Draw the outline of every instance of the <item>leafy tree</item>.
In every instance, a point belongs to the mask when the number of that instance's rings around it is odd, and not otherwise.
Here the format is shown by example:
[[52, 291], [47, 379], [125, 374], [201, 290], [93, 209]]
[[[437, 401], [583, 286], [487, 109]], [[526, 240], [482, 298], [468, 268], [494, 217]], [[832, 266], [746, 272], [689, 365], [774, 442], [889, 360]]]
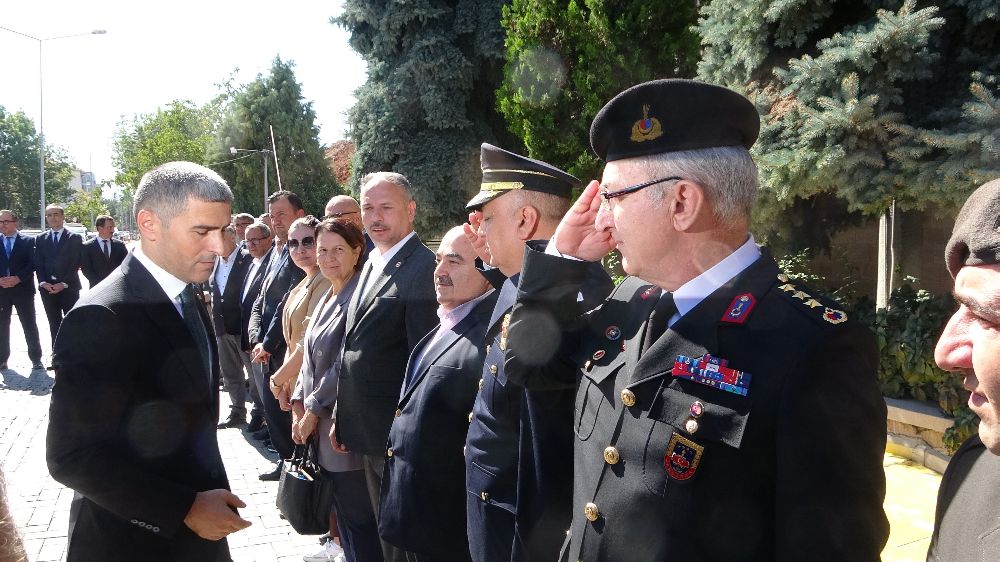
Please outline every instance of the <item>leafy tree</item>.
[[102, 198], [102, 188], [96, 187], [89, 191], [81, 189], [72, 194], [71, 201], [65, 206], [65, 212], [67, 219], [84, 224], [90, 230], [94, 230], [94, 221], [96, 217], [102, 214], [110, 214], [109, 203]]
[[[24, 228], [40, 224], [41, 219], [40, 210], [38, 137], [33, 121], [22, 112], [11, 113], [0, 105], [0, 208], [12, 209], [21, 216], [20, 226]], [[63, 149], [46, 144], [45, 181], [47, 202], [60, 202], [67, 199], [69, 192], [69, 181], [72, 175], [73, 165]]]
[[686, 0], [513, 0], [503, 11], [502, 23], [506, 33], [506, 53], [505, 80], [497, 95], [500, 110], [509, 123], [511, 131], [524, 141], [530, 155], [563, 167], [582, 179], [599, 177], [601, 164], [589, 149], [589, 127], [598, 110], [613, 96], [629, 86], [651, 79], [694, 76], [700, 40], [691, 28], [697, 19], [697, 3]]
[[268, 181], [271, 194], [279, 189], [279, 184], [272, 154], [232, 155], [229, 147], [254, 150], [272, 150], [270, 127], [273, 127], [282, 187], [301, 195], [307, 212], [320, 215], [327, 200], [339, 190], [319, 141], [312, 102], [306, 102], [294, 74], [294, 63], [275, 58], [269, 74], [261, 75], [243, 88], [235, 89], [227, 85], [226, 101], [219, 102], [223, 116], [209, 146], [210, 162], [223, 162], [212, 166], [228, 181], [234, 192], [234, 210], [256, 213], [263, 212], [263, 156], [269, 159]]
[[206, 160], [206, 146], [211, 134], [210, 122], [204, 111], [188, 100], [174, 100], [164, 109], [158, 109], [155, 113], [141, 114], [120, 122], [114, 138], [112, 161], [116, 171], [115, 182], [124, 188], [126, 198], [130, 200], [143, 174], [161, 164], [172, 161], [183, 160], [203, 164]]
[[763, 115], [761, 136], [754, 150], [761, 172], [763, 196], [756, 215], [760, 225], [783, 224], [773, 219], [820, 195], [834, 196], [846, 205], [826, 216], [803, 220], [813, 244], [820, 235], [817, 230], [851, 218], [851, 213], [880, 214], [894, 201], [902, 209], [920, 209], [930, 204], [954, 206], [983, 180], [1000, 176], [1000, 57], [1000, 18], [995, 1], [933, 0], [918, 4], [913, 0], [822, 0], [814, 2], [743, 0], [715, 0], [704, 7], [698, 29], [703, 39], [704, 57], [699, 66], [700, 77], [747, 92]]
[[355, 182], [368, 172], [395, 171], [406, 175], [413, 186], [418, 205], [416, 229], [425, 236], [436, 236], [467, 217], [463, 206], [480, 185], [479, 146], [484, 140], [519, 150], [496, 109], [495, 92], [502, 80], [503, 32], [500, 23], [502, 0], [419, 0], [412, 2], [386, 2], [382, 0], [345, 0], [343, 15], [330, 20], [351, 32], [350, 44], [368, 63], [368, 81], [356, 91], [357, 102], [348, 113], [350, 135], [357, 149], [353, 162]]

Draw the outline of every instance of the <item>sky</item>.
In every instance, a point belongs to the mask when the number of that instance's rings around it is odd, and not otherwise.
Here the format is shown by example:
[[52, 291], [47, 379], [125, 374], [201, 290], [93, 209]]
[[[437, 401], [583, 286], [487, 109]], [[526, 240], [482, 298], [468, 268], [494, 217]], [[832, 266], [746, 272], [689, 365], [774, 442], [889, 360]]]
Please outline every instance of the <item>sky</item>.
[[[275, 3], [252, 0], [237, 2], [174, 0], [170, 2], [127, 2], [100, 0], [35, 0], [31, 2], [5, 2], [0, 14], [0, 26], [42, 39], [103, 29], [108, 33], [42, 41], [44, 132], [47, 143], [65, 148], [78, 168], [96, 173], [97, 182], [113, 179], [114, 171], [111, 161], [114, 131], [123, 117], [152, 112], [178, 98], [203, 105], [219, 92], [219, 87], [236, 69], [235, 82], [242, 84], [269, 70], [275, 56], [292, 61], [306, 101], [312, 101], [323, 145], [346, 138], [346, 111], [356, 102], [353, 93], [366, 79], [366, 65], [348, 44], [348, 33], [328, 20], [341, 12], [341, 1], [299, 0]], [[10, 111], [22, 110], [39, 125], [39, 42], [0, 29], [0, 104]]]

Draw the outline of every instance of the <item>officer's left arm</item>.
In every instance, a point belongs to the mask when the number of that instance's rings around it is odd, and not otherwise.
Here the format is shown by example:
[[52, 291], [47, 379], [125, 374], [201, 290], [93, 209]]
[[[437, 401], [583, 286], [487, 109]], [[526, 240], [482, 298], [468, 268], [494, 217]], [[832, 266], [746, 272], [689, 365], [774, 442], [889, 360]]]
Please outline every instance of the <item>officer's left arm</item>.
[[846, 323], [819, 335], [785, 383], [776, 417], [776, 560], [802, 559], [811, 551], [824, 560], [878, 560], [888, 536], [888, 524], [882, 507], [885, 493], [885, 479], [882, 463], [886, 439], [886, 407], [877, 384], [877, 347], [872, 333], [864, 327]]

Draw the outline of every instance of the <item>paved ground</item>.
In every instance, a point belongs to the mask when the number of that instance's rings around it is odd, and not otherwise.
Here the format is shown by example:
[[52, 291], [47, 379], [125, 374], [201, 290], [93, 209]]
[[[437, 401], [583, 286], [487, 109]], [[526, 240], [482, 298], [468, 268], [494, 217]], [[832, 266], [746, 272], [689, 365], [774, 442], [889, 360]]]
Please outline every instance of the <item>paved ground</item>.
[[[31, 562], [60, 561], [65, 555], [68, 513], [72, 492], [49, 478], [44, 461], [44, 442], [50, 394], [54, 379], [43, 371], [31, 371], [18, 320], [14, 317], [11, 328], [12, 357], [0, 383], [0, 455], [8, 486], [8, 495], [16, 522], [21, 530]], [[220, 445], [233, 491], [249, 505], [240, 513], [254, 523], [251, 528], [230, 536], [231, 551], [236, 562], [251, 561], [271, 562], [301, 560], [301, 555], [319, 548], [315, 538], [299, 536], [279, 517], [274, 505], [277, 483], [258, 481], [257, 474], [274, 465], [265, 452], [241, 430], [229, 429], [219, 432]], [[884, 463], [888, 484], [886, 509], [893, 529], [882, 559], [887, 562], [923, 561], [932, 529], [934, 506], [940, 475], [903, 459], [887, 454]], [[36, 306], [46, 365], [50, 348], [44, 315], [39, 300]]]

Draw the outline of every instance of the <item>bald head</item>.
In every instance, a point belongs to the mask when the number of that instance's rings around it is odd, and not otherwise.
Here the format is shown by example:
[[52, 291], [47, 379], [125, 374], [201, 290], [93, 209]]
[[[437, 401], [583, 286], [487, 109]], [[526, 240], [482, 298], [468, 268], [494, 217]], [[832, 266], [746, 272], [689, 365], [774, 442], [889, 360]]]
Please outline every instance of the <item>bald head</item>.
[[359, 229], [363, 229], [361, 217], [361, 208], [358, 202], [350, 196], [344, 195], [336, 195], [329, 200], [325, 207], [325, 217], [330, 218], [342, 218], [355, 224]]

